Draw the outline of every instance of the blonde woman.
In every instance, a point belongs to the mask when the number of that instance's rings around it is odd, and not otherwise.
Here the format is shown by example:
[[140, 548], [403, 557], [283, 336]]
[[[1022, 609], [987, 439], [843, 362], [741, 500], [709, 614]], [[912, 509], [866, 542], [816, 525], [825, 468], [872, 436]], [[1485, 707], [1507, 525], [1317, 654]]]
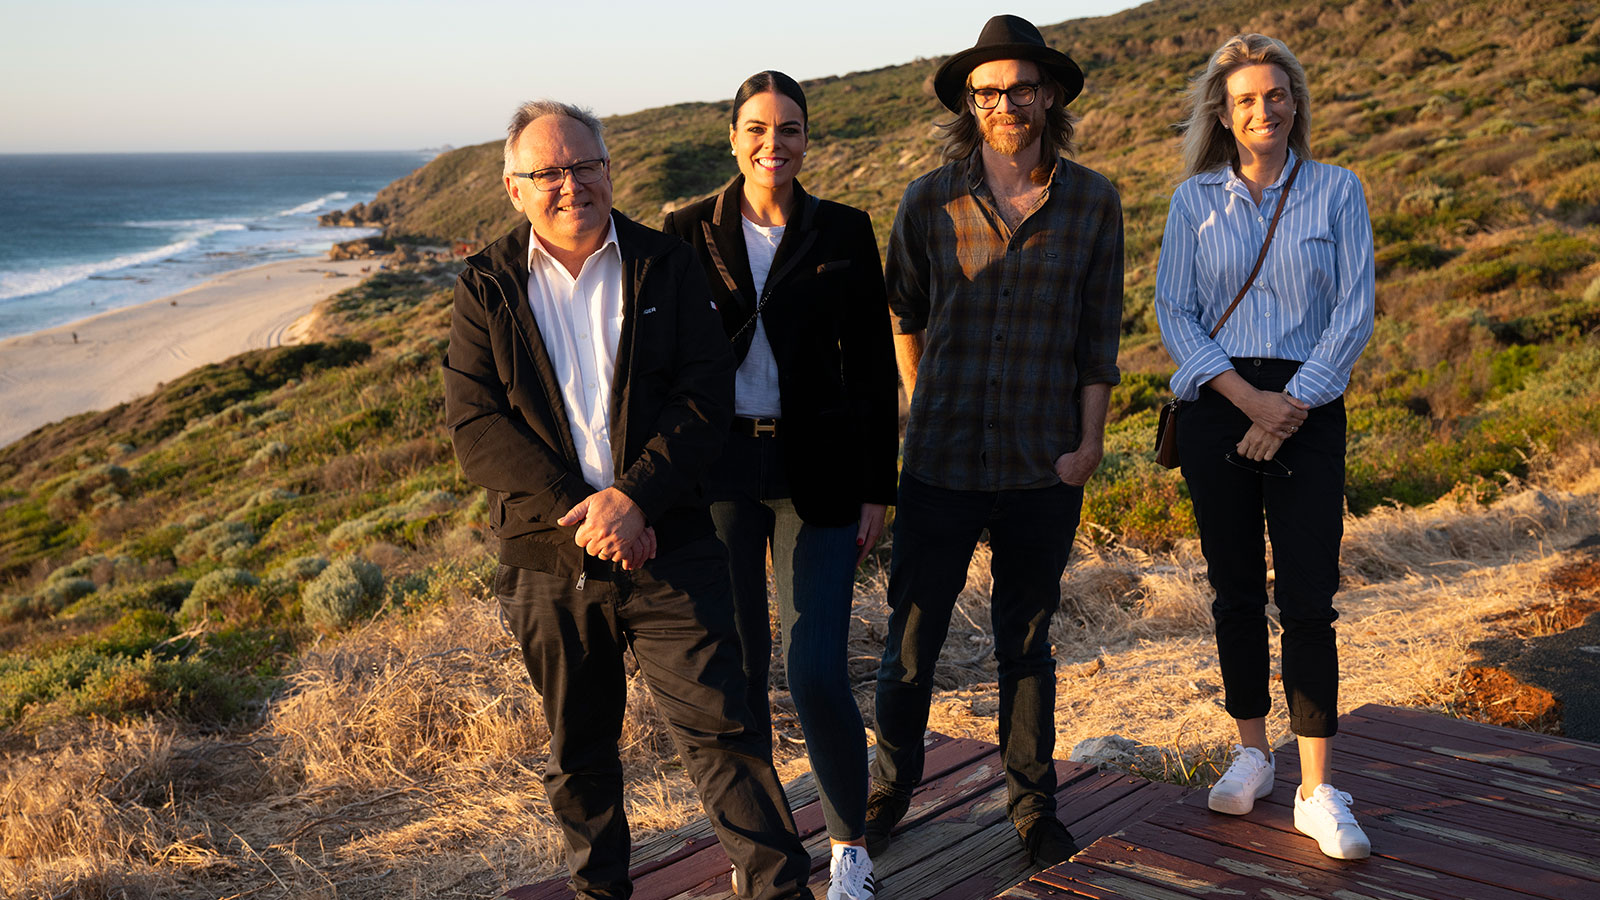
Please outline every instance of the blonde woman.
[[1230, 766], [1209, 794], [1213, 811], [1243, 815], [1271, 790], [1276, 768], [1265, 728], [1270, 705], [1265, 526], [1271, 537], [1275, 572], [1274, 597], [1282, 627], [1282, 683], [1302, 765], [1294, 809], [1295, 825], [1332, 858], [1366, 858], [1371, 845], [1351, 812], [1352, 796], [1333, 787], [1332, 740], [1337, 729], [1338, 661], [1333, 623], [1342, 524], [1346, 420], [1342, 395], [1374, 325], [1374, 262], [1371, 228], [1361, 183], [1351, 171], [1310, 161], [1310, 102], [1304, 69], [1283, 43], [1264, 35], [1249, 34], [1232, 37], [1216, 52], [1190, 92], [1183, 141], [1183, 180], [1172, 197], [1157, 272], [1156, 309], [1164, 343], [1178, 366], [1171, 387], [1186, 403], [1181, 414], [1178, 446], [1215, 595], [1213, 610], [1226, 707], [1240, 734]]

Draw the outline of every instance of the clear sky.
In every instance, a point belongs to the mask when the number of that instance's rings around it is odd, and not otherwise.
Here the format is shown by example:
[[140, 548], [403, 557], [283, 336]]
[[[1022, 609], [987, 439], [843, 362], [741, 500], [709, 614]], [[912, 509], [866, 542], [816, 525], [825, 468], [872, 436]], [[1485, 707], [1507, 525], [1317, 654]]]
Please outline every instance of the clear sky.
[[409, 149], [479, 143], [500, 135], [511, 110], [522, 100], [546, 96], [588, 105], [604, 115], [678, 102], [729, 99], [744, 76], [773, 67], [803, 80], [945, 55], [971, 45], [989, 15], [1010, 11], [1042, 25], [1110, 13], [1139, 4], [1131, 0], [1082, 0], [1076, 3], [1014, 2], [988, 9], [971, 3], [826, 0], [784, 3], [734, 3], [717, 0], [578, 0], [574, 2], [303, 0], [0, 0], [0, 152]]

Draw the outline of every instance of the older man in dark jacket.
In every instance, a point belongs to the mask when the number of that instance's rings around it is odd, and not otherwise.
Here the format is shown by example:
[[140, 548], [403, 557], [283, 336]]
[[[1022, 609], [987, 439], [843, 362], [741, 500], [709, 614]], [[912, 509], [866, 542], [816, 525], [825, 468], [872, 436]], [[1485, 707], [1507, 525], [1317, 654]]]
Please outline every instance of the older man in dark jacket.
[[445, 375], [447, 419], [466, 476], [488, 489], [491, 527], [501, 543], [495, 591], [542, 699], [552, 739], [544, 782], [566, 840], [573, 888], [581, 898], [625, 898], [631, 893], [619, 750], [626, 694], [622, 650], [631, 647], [733, 867], [736, 893], [751, 897], [802, 897], [810, 868], [762, 735], [744, 701], [744, 677], [733, 627], [726, 561], [697, 487], [701, 471], [718, 455], [731, 415], [732, 359], [700, 268], [686, 244], [614, 213], [601, 124], [585, 111], [547, 100], [524, 104], [512, 121], [506, 146], [505, 188], [529, 222], [469, 259], [457, 286]]

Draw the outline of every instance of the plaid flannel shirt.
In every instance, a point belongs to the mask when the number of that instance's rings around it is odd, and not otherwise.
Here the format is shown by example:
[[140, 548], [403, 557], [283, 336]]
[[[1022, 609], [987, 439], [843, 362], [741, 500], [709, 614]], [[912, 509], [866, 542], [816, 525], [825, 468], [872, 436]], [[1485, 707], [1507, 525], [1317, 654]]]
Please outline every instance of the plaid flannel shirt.
[[886, 269], [889, 300], [899, 334], [926, 333], [903, 451], [903, 470], [924, 482], [952, 490], [997, 490], [1046, 487], [1059, 482], [1053, 462], [1081, 442], [1080, 388], [1088, 384], [1120, 382], [1116, 364], [1123, 294], [1123, 231], [1119, 196], [1106, 177], [1070, 161], [1059, 158], [1041, 200], [1013, 233], [1006, 226], [983, 179], [980, 156], [952, 162], [911, 182], [899, 207], [891, 234]]

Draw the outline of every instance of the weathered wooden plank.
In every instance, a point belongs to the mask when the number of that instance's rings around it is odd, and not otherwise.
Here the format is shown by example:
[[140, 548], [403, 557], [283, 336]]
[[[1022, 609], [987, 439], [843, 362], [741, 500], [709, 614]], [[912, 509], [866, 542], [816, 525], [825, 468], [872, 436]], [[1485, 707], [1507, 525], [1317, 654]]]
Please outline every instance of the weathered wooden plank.
[[[1452, 872], [1426, 869], [1380, 855], [1357, 861], [1339, 861], [1323, 856], [1314, 843], [1303, 836], [1260, 827], [1232, 829], [1234, 836], [1249, 834], [1248, 841], [1219, 842], [1213, 835], [1166, 828], [1155, 822], [1144, 822], [1109, 840], [1110, 846], [1080, 857], [1078, 861], [1100, 868], [1118, 868], [1116, 864], [1096, 860], [1109, 854], [1123, 861], [1135, 860], [1145, 868], [1176, 871], [1184, 879], [1210, 877], [1217, 886], [1244, 888], [1229, 877], [1242, 877], [1280, 891], [1305, 893], [1315, 897], [1408, 897], [1471, 898], [1475, 900], [1528, 900], [1529, 893], [1462, 877]], [[1266, 888], [1247, 889], [1247, 896], [1265, 896]], [[1206, 867], [1207, 872], [1184, 867], [1179, 860]], [[1188, 811], [1197, 820], [1202, 814]]]
[[[941, 830], [947, 839], [938, 853], [925, 856], [910, 865], [898, 869], [880, 881], [880, 895], [885, 897], [930, 898], [943, 895], [944, 900], [977, 900], [990, 897], [1023, 880], [1036, 869], [1028, 860], [1014, 828], [1002, 815], [1001, 820], [985, 826], [938, 823], [931, 827]], [[974, 891], [962, 894], [948, 891], [952, 881], [966, 881]]]
[[1575, 784], [1588, 789], [1587, 793], [1600, 800], [1600, 764], [1587, 764], [1497, 745], [1460, 734], [1424, 730], [1407, 723], [1368, 718], [1351, 714], [1341, 717], [1340, 728], [1341, 735], [1347, 731], [1370, 740], [1376, 740], [1417, 751]]
[[[729, 862], [703, 817], [692, 825], [664, 837], [671, 839], [667, 852], [632, 870], [636, 898], [714, 896], [727, 889]], [[929, 733], [925, 750], [925, 770], [950, 777], [952, 772], [964, 772], [996, 753], [994, 745]], [[819, 868], [826, 871], [828, 860], [825, 850], [819, 862], [815, 848], [819, 841], [825, 849], [827, 843], [814, 779], [808, 772], [791, 784], [797, 788], [791, 795], [797, 829], [811, 852], [814, 874]]]
[[[1545, 828], [1574, 829], [1600, 836], [1600, 810], [1575, 800], [1568, 791], [1550, 790], [1548, 784], [1528, 781], [1526, 777], [1452, 761], [1448, 767], [1411, 765], [1375, 757], [1390, 745], [1372, 744], [1354, 736], [1340, 738], [1335, 765], [1341, 771], [1335, 780], [1343, 787], [1346, 772], [1385, 785], [1374, 790], [1386, 795], [1396, 792], [1424, 792], [1437, 803], [1467, 804], [1492, 813], [1511, 813], [1531, 819], [1530, 828], [1543, 821]], [[1298, 765], [1293, 756], [1282, 757], [1292, 767]]]
[[1136, 783], [1133, 790], [1085, 815], [1073, 818], [1074, 807], [1063, 802], [1061, 817], [1081, 847], [1085, 847], [1102, 837], [1122, 829], [1144, 818], [1151, 813], [1179, 801], [1185, 795], [1185, 789], [1174, 785], [1144, 781], [1125, 776]]
[[1459, 736], [1465, 739], [1590, 766], [1600, 766], [1600, 745], [1563, 736], [1556, 736], [1487, 724], [1454, 717], [1429, 710], [1366, 704], [1347, 714], [1362, 719], [1384, 721], [1434, 733]]
[[[1600, 804], [1582, 795], [1593, 792], [1583, 786], [1517, 771], [1490, 767], [1443, 756], [1426, 755], [1413, 750], [1411, 758], [1396, 758], [1403, 756], [1394, 745], [1371, 741], [1356, 735], [1341, 736], [1336, 747], [1335, 765], [1342, 783], [1345, 770], [1402, 789], [1421, 789], [1453, 800], [1470, 802], [1498, 811], [1509, 811], [1565, 828], [1573, 827], [1592, 832], [1600, 825]], [[1292, 772], [1298, 769], [1298, 759], [1291, 754], [1284, 757]]]
[[[1545, 859], [1529, 861], [1505, 846], [1485, 845], [1476, 837], [1464, 840], [1440, 832], [1438, 826], [1420, 833], [1378, 814], [1383, 808], [1358, 795], [1355, 812], [1373, 844], [1373, 854], [1419, 868], [1510, 888], [1558, 900], [1579, 896], [1592, 879], [1552, 867]], [[1148, 816], [1145, 824], [1184, 832], [1218, 843], [1267, 852], [1308, 865], [1349, 865], [1322, 857], [1314, 842], [1293, 829], [1292, 798], [1293, 787], [1280, 783], [1269, 797], [1257, 801], [1254, 811], [1240, 818], [1216, 813], [1205, 808], [1203, 796], [1155, 811]]]
[[1092, 878], [1097, 872], [1076, 862], [1068, 861], [1035, 874], [1029, 880], [1057, 890], [1065, 891], [1070, 890], [1083, 879]]
[[[879, 894], [886, 897], [937, 898], [941, 900], [985, 900], [1036, 871], [1006, 814], [1006, 787], [1002, 779], [983, 794], [943, 812], [920, 830], [907, 833], [915, 842], [899, 852], [893, 845], [884, 858]], [[1083, 845], [1102, 834], [1085, 828], [1113, 829], [1125, 826], [1151, 799], [1142, 792], [1150, 783], [1118, 773], [1100, 771], [1078, 764], [1058, 762], [1057, 814]], [[965, 876], [957, 880], [966, 887], [951, 885], [952, 876]], [[1164, 798], [1174, 796], [1170, 791], [1158, 791]], [[896, 853], [916, 858], [910, 863]], [[1103, 814], [1108, 807], [1121, 813]]]
[[1027, 881], [1015, 885], [998, 895], [994, 900], [1078, 900], [1086, 896], [1112, 898], [1117, 895], [1104, 893], [1091, 884], [1080, 885], [1086, 889], [1098, 892], [1094, 894], [1080, 893], [1073, 888], [1081, 886], [1071, 881], [1072, 877], [1081, 873], [1093, 873], [1090, 869], [1069, 862], [1037, 874]]
[[[1505, 798], [1501, 805], [1521, 807], [1524, 814], [1566, 821], [1589, 823], [1600, 814], [1600, 792], [1580, 784], [1512, 769], [1491, 766], [1369, 739], [1361, 734], [1342, 734], [1336, 739], [1334, 765], [1340, 779], [1343, 772], [1371, 769], [1373, 777], [1401, 784], [1427, 783], [1446, 790], [1450, 781], [1477, 785], [1492, 800], [1501, 794]], [[1295, 750], [1285, 747], [1281, 757], [1280, 772], [1298, 773], [1299, 763]]]
[[[1193, 900], [1194, 894], [1148, 883], [1116, 873], [1095, 869], [1087, 875], [1064, 877], [1057, 874], [1057, 868], [1037, 875], [1030, 881], [1053, 888], [1062, 894], [1046, 895], [1052, 900], [1063, 896], [1071, 898], [1087, 898], [1091, 900]], [[1258, 896], [1275, 900], [1302, 900], [1302, 898], [1288, 896], [1231, 894], [1228, 900], [1255, 900]]]

